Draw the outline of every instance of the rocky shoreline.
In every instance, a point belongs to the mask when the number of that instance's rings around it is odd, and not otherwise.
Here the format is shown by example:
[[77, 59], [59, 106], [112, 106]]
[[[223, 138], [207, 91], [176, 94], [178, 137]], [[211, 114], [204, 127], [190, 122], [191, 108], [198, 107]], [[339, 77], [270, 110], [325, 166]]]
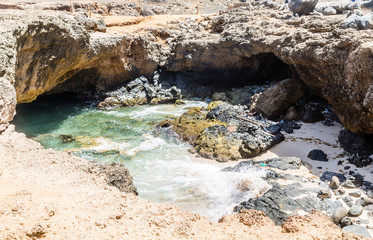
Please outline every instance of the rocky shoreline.
[[[283, 239], [290, 238], [311, 239], [315, 237], [323, 239], [362, 239], [372, 237], [373, 221], [373, 184], [367, 174], [361, 176], [359, 168], [369, 171], [372, 161], [371, 135], [373, 131], [372, 91], [370, 74], [372, 30], [366, 22], [369, 17], [359, 12], [359, 7], [351, 4], [316, 6], [316, 10], [324, 14], [300, 12], [292, 15], [284, 5], [267, 2], [254, 6], [247, 3], [236, 4], [222, 11], [229, 2], [220, 1], [219, 14], [208, 14], [193, 16], [181, 15], [171, 20], [161, 14], [170, 13], [187, 14], [191, 8], [184, 4], [152, 5], [71, 3], [0, 4], [2, 11], [0, 15], [0, 84], [0, 184], [5, 187], [0, 192], [0, 234], [3, 239], [107, 239]], [[102, 165], [48, 149], [16, 132], [11, 124], [17, 104], [30, 102], [41, 96], [66, 93], [67, 92], [82, 94], [101, 101], [97, 106], [102, 109], [149, 104], [175, 103], [183, 104], [182, 97], [207, 97], [213, 100], [207, 109], [192, 108], [178, 118], [165, 120], [158, 125], [164, 130], [171, 129], [194, 147], [192, 151], [200, 156], [222, 162], [241, 159], [245, 160], [222, 171], [238, 171], [248, 166], [267, 169], [268, 173], [265, 179], [272, 187], [267, 192], [243, 202], [233, 208], [237, 213], [222, 217], [218, 223], [211, 223], [201, 216], [184, 212], [173, 206], [156, 205], [136, 197], [137, 191], [128, 170], [121, 165]], [[321, 123], [325, 126], [342, 123], [345, 128], [339, 135], [339, 143], [345, 150], [332, 170], [327, 167], [336, 159], [329, 159], [331, 154], [315, 148], [302, 158], [286, 156], [261, 159], [272, 149], [292, 139], [291, 134], [302, 130], [300, 120], [304, 123]], [[248, 181], [241, 186], [243, 191], [251, 187]], [[324, 173], [319, 178], [312, 174], [319, 170]], [[347, 164], [340, 173], [335, 166]], [[247, 159], [261, 154], [258, 159]], [[309, 161], [318, 162], [314, 166]]]

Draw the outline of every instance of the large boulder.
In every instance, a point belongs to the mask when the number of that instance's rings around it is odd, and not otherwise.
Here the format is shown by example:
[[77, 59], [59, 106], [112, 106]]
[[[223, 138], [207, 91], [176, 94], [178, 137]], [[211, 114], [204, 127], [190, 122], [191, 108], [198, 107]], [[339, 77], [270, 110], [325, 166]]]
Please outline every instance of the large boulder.
[[292, 79], [286, 79], [268, 88], [253, 98], [255, 98], [251, 106], [251, 110], [262, 114], [270, 119], [274, 119], [278, 117], [282, 114], [285, 114], [289, 107], [293, 104], [300, 100], [304, 93], [302, 83], [296, 80]]
[[316, 5], [318, 2], [318, 0], [292, 0], [289, 4], [289, 8], [294, 14], [303, 15], [307, 14], [311, 12], [315, 9]]

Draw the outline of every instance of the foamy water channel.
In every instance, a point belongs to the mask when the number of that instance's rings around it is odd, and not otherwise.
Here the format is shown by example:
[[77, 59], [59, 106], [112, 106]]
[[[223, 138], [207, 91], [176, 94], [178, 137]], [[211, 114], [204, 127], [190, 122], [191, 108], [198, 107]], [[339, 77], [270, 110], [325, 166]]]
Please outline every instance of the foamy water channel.
[[41, 143], [44, 147], [62, 151], [70, 151], [83, 158], [108, 163], [113, 162], [122, 163], [128, 168], [132, 175], [140, 197], [159, 203], [176, 204], [182, 209], [203, 215], [212, 221], [216, 221], [222, 216], [232, 211], [234, 205], [255, 195], [270, 187], [261, 177], [265, 175], [265, 170], [259, 171], [249, 167], [239, 172], [230, 172], [220, 171], [224, 167], [214, 162], [194, 162], [188, 150], [190, 146], [165, 133], [154, 131], [154, 125], [168, 116], [179, 116], [190, 107], [204, 107], [208, 105], [204, 102], [198, 101], [186, 101], [186, 105], [176, 106], [171, 104], [154, 106], [144, 106], [107, 110], [99, 110], [91, 103], [82, 104], [62, 102], [37, 102], [19, 106], [17, 110], [17, 115], [14, 121], [17, 131], [26, 133], [27, 136]]

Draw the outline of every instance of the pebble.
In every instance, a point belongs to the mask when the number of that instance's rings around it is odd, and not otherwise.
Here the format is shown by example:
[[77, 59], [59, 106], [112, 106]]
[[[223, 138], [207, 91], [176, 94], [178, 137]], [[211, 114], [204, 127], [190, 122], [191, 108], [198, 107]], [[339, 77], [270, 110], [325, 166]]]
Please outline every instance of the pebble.
[[345, 181], [343, 185], [345, 188], [355, 188], [355, 186], [352, 181], [348, 179], [348, 180]]
[[365, 219], [359, 219], [355, 222], [358, 224], [369, 224], [369, 220]]
[[319, 191], [317, 195], [319, 198], [331, 198], [331, 192], [327, 189], [323, 189], [319, 190]]
[[363, 211], [363, 207], [360, 205], [353, 205], [348, 212], [348, 216], [355, 217], [359, 216], [361, 215]]
[[340, 182], [338, 178], [339, 177], [333, 176], [331, 180], [329, 186], [331, 187], [329, 188], [335, 189], [339, 188], [340, 184]]
[[350, 168], [350, 166], [346, 166], [345, 165], [344, 170], [349, 170]]
[[356, 197], [356, 198], [360, 197], [362, 193], [359, 191], [356, 191], [349, 193], [349, 196]]
[[355, 204], [358, 205], [360, 205], [364, 207], [370, 205], [372, 205], [373, 203], [373, 199], [365, 197], [363, 197], [361, 198], [357, 200], [356, 200]]
[[345, 194], [345, 190], [343, 189], [337, 189], [339, 190], [335, 190], [334, 192], [336, 195], [341, 196]]
[[345, 218], [341, 219], [340, 224], [342, 228], [346, 226], [348, 226], [352, 224], [352, 222], [351, 218], [347, 217], [343, 217]]

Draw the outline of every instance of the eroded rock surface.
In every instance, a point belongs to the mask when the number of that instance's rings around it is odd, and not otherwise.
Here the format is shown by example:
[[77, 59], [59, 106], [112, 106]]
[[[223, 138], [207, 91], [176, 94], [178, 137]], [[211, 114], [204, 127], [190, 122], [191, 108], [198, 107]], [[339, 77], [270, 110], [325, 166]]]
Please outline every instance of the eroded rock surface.
[[[39, 95], [55, 89], [55, 92], [77, 89], [84, 90], [88, 85], [99, 91], [104, 91], [142, 75], [150, 75], [159, 67], [170, 73], [186, 72], [197, 79], [202, 79], [203, 73], [213, 73], [206, 84], [210, 84], [220, 75], [220, 79], [230, 79], [234, 70], [240, 69], [246, 72], [238, 81], [254, 84], [263, 80], [278, 81], [289, 77], [289, 71], [275, 66], [286, 66], [307, 85], [318, 89], [333, 107], [343, 124], [350, 130], [373, 134], [373, 108], [371, 98], [372, 92], [370, 68], [371, 62], [372, 35], [370, 30], [340, 29], [343, 16], [303, 16], [299, 18], [289, 17], [287, 12], [261, 7], [245, 6], [233, 9], [214, 18], [208, 17], [201, 20], [190, 20], [171, 24], [166, 28], [150, 29], [140, 33], [135, 31], [129, 34], [113, 34], [108, 27], [108, 33], [88, 32], [83, 23], [72, 15], [61, 13], [33, 12], [24, 17], [21, 10], [6, 10], [0, 17], [0, 24], [9, 32], [0, 39], [5, 50], [2, 55], [4, 70], [3, 75], [15, 86], [18, 102], [28, 102], [34, 100]], [[83, 71], [94, 75], [83, 84], [73, 77]], [[159, 37], [168, 41], [159, 41]]]

